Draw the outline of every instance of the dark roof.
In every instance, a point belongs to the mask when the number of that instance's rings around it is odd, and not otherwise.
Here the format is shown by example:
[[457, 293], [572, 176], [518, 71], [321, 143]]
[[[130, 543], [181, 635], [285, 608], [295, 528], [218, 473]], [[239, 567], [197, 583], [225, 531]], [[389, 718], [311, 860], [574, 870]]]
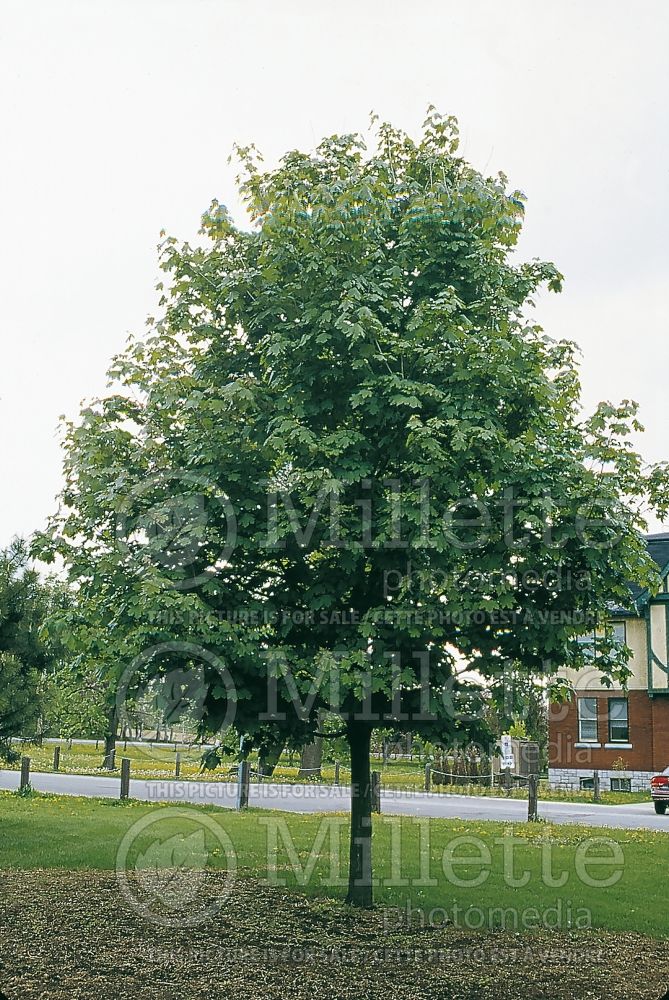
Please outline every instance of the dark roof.
[[669, 532], [663, 532], [646, 536], [646, 540], [649, 552], [661, 570], [664, 570], [669, 564]]
[[[645, 538], [649, 553], [661, 571], [665, 569], [669, 564], [669, 532], [662, 532], [648, 535]], [[642, 596], [646, 594], [646, 590], [634, 584], [630, 584], [630, 589], [635, 602]]]

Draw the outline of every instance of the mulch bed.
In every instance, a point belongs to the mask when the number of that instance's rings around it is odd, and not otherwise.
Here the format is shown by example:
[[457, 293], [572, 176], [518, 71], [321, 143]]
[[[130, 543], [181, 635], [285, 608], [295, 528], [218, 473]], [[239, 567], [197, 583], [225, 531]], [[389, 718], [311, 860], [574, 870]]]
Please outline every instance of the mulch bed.
[[[122, 898], [114, 873], [48, 871], [0, 872], [0, 989], [8, 1000], [173, 1000], [228, 1000], [321, 1000], [370, 1000], [393, 997], [403, 1000], [618, 1000], [658, 1000], [669, 986], [669, 959], [666, 943], [634, 934], [625, 935], [597, 932], [476, 933], [454, 928], [384, 930], [383, 911], [359, 912], [328, 900], [313, 900], [247, 879], [239, 880], [216, 915], [200, 926], [172, 928], [149, 923]], [[196, 894], [200, 904], [217, 898], [224, 875], [210, 872]]]

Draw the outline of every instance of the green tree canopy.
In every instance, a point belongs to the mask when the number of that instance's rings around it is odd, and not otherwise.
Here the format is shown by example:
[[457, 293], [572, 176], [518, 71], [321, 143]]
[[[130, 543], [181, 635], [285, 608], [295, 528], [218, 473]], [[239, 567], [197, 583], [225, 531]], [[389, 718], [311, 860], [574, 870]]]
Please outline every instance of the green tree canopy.
[[[502, 176], [485, 177], [459, 156], [456, 122], [430, 111], [419, 142], [386, 124], [377, 126], [371, 150], [358, 135], [331, 136], [312, 154], [289, 152], [276, 169], [264, 171], [254, 148], [239, 149], [241, 190], [251, 221], [247, 228], [235, 225], [225, 207], [215, 201], [203, 218], [201, 243], [191, 246], [167, 237], [160, 248], [165, 278], [160, 317], [113, 365], [111, 394], [93, 403], [66, 432], [66, 484], [60, 512], [39, 551], [60, 551], [84, 595], [102, 607], [107, 639], [127, 651], [179, 639], [214, 652], [234, 683], [235, 695], [210, 672], [203, 721], [215, 729], [233, 702], [235, 726], [257, 743], [312, 740], [319, 709], [338, 713], [352, 753], [351, 903], [371, 903], [369, 748], [374, 727], [406, 729], [449, 744], [485, 738], [477, 692], [510, 662], [554, 679], [562, 666], [582, 663], [577, 636], [610, 604], [628, 602], [628, 579], [652, 584], [653, 572], [640, 535], [645, 505], [666, 509], [666, 468], [647, 468], [628, 442], [637, 422], [634, 403], [602, 404], [592, 418], [582, 415], [575, 345], [551, 340], [531, 317], [532, 296], [543, 286], [559, 292], [562, 277], [552, 264], [515, 259], [525, 200]], [[613, 645], [601, 658], [602, 670], [625, 678], [625, 660]]]
[[11, 759], [16, 756], [10, 745], [12, 737], [33, 735], [44, 708], [44, 674], [54, 662], [57, 654], [54, 645], [43, 635], [43, 627], [53, 607], [54, 590], [51, 585], [42, 581], [37, 571], [30, 562], [27, 543], [16, 538], [6, 549], [0, 551], [0, 755]]

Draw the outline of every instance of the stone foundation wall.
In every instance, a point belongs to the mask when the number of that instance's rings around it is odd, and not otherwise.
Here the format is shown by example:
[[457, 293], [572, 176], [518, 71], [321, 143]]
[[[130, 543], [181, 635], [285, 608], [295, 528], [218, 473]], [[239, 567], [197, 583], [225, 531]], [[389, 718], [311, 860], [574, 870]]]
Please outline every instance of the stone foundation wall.
[[[580, 786], [580, 778], [593, 778], [593, 769], [573, 768], [549, 768], [548, 772], [549, 784], [551, 788], [569, 790], [578, 790]], [[610, 778], [630, 778], [631, 791], [649, 791], [650, 779], [656, 772], [648, 771], [634, 771], [600, 770], [600, 791], [610, 791]]]

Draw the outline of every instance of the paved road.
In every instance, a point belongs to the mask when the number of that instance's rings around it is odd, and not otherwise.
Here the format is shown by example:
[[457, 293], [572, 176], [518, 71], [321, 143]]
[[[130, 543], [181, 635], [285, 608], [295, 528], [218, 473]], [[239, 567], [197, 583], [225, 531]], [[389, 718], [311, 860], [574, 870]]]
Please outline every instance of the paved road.
[[[384, 791], [382, 795], [382, 812], [439, 818], [452, 818], [522, 822], [527, 817], [527, 803], [522, 800], [438, 793], [430, 794], [401, 791]], [[669, 816], [657, 816], [650, 802], [612, 806], [583, 803], [539, 802], [540, 816], [552, 823], [574, 823], [594, 826], [669, 831]], [[250, 804], [254, 806], [301, 812], [348, 811], [350, 790], [347, 786], [292, 785], [282, 784], [251, 784], [250, 789]], [[130, 787], [131, 797], [147, 801], [171, 801], [175, 803], [211, 804], [227, 808], [234, 808], [236, 796], [236, 784], [225, 782], [133, 780]], [[80, 796], [117, 798], [119, 794], [119, 778], [32, 772], [31, 785], [39, 791]], [[17, 771], [0, 771], [0, 789], [15, 790], [18, 786], [19, 776]]]

